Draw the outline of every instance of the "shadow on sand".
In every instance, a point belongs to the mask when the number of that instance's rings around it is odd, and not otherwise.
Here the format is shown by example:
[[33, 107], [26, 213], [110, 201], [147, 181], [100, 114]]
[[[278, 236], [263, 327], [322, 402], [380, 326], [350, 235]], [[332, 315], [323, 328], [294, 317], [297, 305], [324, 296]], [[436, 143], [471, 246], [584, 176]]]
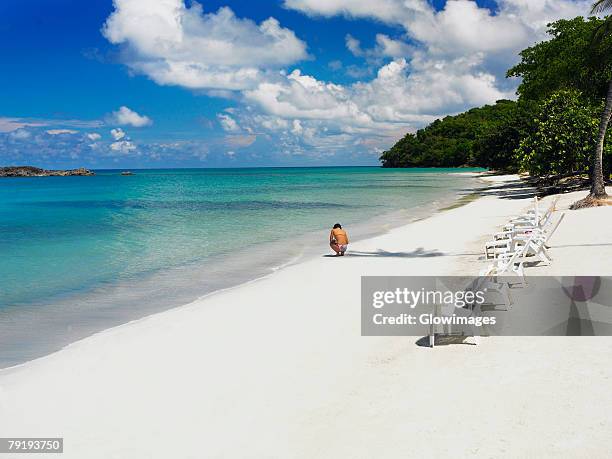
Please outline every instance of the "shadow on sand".
[[[458, 344], [473, 346], [475, 345], [474, 343], [466, 342], [465, 341], [468, 336], [458, 335], [440, 335], [436, 334], [434, 340], [434, 346], [442, 346]], [[430, 348], [430, 341], [429, 336], [425, 336], [418, 339], [415, 343], [417, 346]]]
[[[420, 247], [411, 252], [391, 252], [380, 249], [376, 251], [357, 251], [359, 250], [352, 251], [350, 250], [346, 252], [346, 257], [386, 257], [409, 258], [421, 258], [444, 257], [471, 256], [477, 256], [484, 255], [481, 253], [470, 252], [460, 253], [447, 253], [441, 252], [437, 249], [429, 250]], [[330, 258], [342, 258], [333, 254], [326, 254], [321, 257]]]
[[[380, 249], [376, 251], [350, 251], [346, 253], [345, 257], [386, 257], [409, 258], [424, 258], [446, 256], [446, 254], [435, 249], [433, 250], [427, 250], [421, 247], [409, 252], [391, 252]], [[332, 254], [324, 255], [322, 257], [332, 257], [336, 258], [336, 256]]]
[[420, 247], [410, 252], [391, 252], [380, 249], [373, 251], [355, 251], [347, 252], [346, 256], [355, 257], [386, 257], [409, 258], [425, 258], [445, 256], [445, 253], [438, 251], [437, 249], [429, 250]]
[[534, 197], [537, 193], [536, 188], [525, 181], [518, 179], [507, 182], [498, 184], [493, 183], [489, 185], [484, 186], [473, 189], [467, 189], [463, 191], [476, 193], [482, 196], [496, 196], [505, 199], [522, 199]]

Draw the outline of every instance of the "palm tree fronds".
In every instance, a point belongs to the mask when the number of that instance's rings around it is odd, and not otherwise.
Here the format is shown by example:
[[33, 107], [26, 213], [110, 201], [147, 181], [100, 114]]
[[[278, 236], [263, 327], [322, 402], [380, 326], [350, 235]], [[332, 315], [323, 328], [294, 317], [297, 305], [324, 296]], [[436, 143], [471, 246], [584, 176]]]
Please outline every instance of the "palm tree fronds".
[[612, 35], [612, 20], [604, 20], [604, 22], [597, 28], [599, 33], [603, 33], [603, 34], [608, 36]]
[[591, 44], [594, 46], [598, 44], [607, 37], [612, 36], [612, 20], [609, 18], [595, 28], [593, 35], [592, 42]]
[[593, 5], [592, 7], [591, 14], [597, 14], [609, 9], [612, 8], [612, 0], [596, 0]]

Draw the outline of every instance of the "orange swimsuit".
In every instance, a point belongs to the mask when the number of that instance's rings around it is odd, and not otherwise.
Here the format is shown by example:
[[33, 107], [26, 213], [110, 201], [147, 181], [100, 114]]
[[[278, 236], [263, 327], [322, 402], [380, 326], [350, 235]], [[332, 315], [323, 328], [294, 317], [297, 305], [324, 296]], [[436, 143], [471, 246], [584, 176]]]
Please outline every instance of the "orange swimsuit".
[[332, 229], [332, 233], [335, 240], [338, 245], [347, 245], [349, 242], [348, 236], [345, 230], [338, 228], [334, 229]]

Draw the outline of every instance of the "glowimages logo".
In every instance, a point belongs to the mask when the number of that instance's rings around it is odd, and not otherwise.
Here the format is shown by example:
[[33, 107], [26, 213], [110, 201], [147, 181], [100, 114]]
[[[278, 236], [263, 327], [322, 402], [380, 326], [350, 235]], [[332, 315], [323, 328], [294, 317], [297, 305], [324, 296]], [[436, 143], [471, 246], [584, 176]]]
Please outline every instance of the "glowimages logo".
[[525, 281], [516, 277], [416, 276], [412, 277], [362, 277], [362, 335], [404, 335], [435, 334], [442, 333], [472, 336], [514, 335], [519, 336], [577, 336], [612, 335], [612, 278], [597, 276], [571, 277], [532, 277]]

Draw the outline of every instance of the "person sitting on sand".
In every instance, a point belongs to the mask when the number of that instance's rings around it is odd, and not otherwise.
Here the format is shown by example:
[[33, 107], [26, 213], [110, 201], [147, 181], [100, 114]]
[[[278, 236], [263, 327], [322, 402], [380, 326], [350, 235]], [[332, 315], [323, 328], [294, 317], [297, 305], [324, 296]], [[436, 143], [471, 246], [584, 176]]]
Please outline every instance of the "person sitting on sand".
[[330, 236], [330, 246], [337, 256], [344, 256], [349, 244], [348, 234], [346, 232], [339, 223], [336, 223], [331, 231]]

